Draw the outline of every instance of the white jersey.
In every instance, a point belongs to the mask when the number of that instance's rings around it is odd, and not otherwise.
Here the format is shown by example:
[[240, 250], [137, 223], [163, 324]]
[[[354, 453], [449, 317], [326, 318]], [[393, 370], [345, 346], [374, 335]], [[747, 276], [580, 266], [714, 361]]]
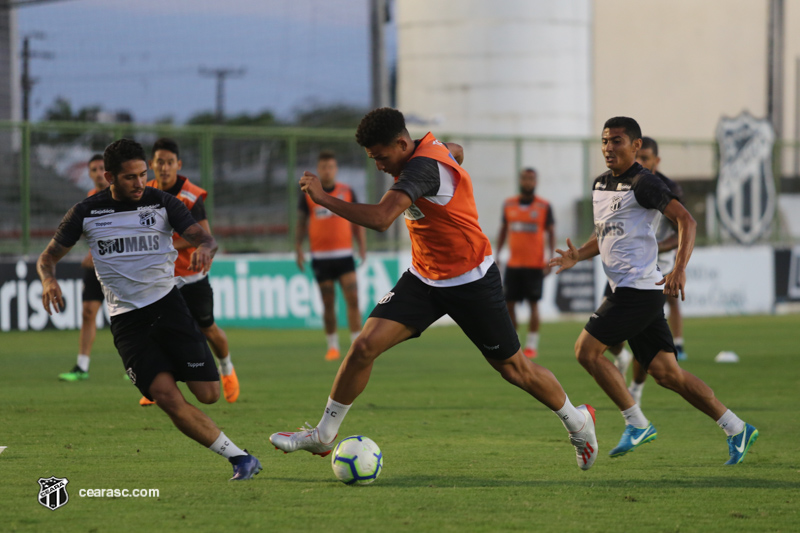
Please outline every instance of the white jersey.
[[662, 212], [670, 201], [676, 197], [661, 180], [636, 162], [631, 168], [616, 178], [608, 171], [595, 180], [592, 191], [594, 224], [603, 266], [613, 292], [618, 287], [628, 287], [643, 290], [663, 290], [655, 284], [664, 278], [657, 264], [658, 248], [655, 231]]
[[72, 247], [83, 234], [90, 248], [98, 278], [102, 286], [110, 317], [152, 304], [165, 296], [175, 287], [174, 264], [178, 254], [172, 243], [173, 230], [182, 233], [196, 222], [185, 205], [174, 196], [147, 186], [140, 202], [126, 203], [113, 200], [109, 188], [75, 205], [62, 220], [54, 238], [61, 246]]

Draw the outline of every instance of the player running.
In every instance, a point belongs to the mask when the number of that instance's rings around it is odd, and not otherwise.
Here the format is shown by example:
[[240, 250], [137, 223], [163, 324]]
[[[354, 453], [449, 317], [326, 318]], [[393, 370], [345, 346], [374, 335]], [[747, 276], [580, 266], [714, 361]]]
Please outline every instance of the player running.
[[249, 479], [261, 470], [260, 461], [230, 441], [208, 416], [185, 400], [175, 381], [184, 381], [197, 400], [206, 404], [215, 403], [219, 397], [219, 376], [206, 340], [176, 287], [174, 262], [178, 255], [172, 244], [173, 230], [196, 248], [190, 259], [189, 270], [207, 273], [217, 249], [217, 242], [192, 216], [184, 204], [171, 195], [145, 185], [147, 180], [147, 163], [143, 147], [134, 141], [122, 139], [108, 146], [104, 152], [105, 176], [111, 185], [108, 189], [78, 203], [64, 217], [54, 237], [38, 259], [37, 268], [43, 285], [42, 302], [47, 313], [60, 312], [65, 305], [56, 276], [56, 265], [84, 234], [89, 245], [111, 319], [111, 329], [115, 344], [131, 382], [148, 398], [155, 401], [182, 433], [230, 460], [234, 473], [232, 480]]
[[[94, 268], [91, 253], [87, 253], [81, 263], [83, 269], [82, 320], [79, 341], [79, 351], [76, 364], [71, 371], [59, 375], [59, 380], [73, 382], [88, 379], [91, 352], [96, 335], [96, 325], [97, 315], [104, 298], [103, 293]], [[96, 186], [88, 192], [87, 197], [91, 197], [95, 194], [108, 188], [110, 184], [105, 177], [105, 169], [102, 155], [96, 154], [90, 158], [88, 165], [89, 176]]]
[[527, 168], [520, 171], [519, 184], [520, 194], [504, 201], [502, 223], [498, 239], [497, 249], [498, 255], [508, 236], [510, 254], [503, 279], [505, 297], [510, 317], [515, 330], [517, 326], [515, 308], [517, 303], [526, 300], [530, 303], [530, 316], [524, 354], [531, 359], [537, 356], [540, 325], [538, 303], [542, 295], [543, 278], [550, 273], [550, 269], [545, 251], [545, 235], [550, 258], [553, 256], [555, 223], [550, 204], [544, 199], [534, 194], [537, 183], [537, 172], [532, 168]]
[[[238, 399], [240, 390], [239, 383], [231, 358], [226, 334], [215, 322], [213, 312], [213, 291], [206, 272], [194, 272], [189, 267], [195, 248], [175, 232], [173, 236], [173, 245], [178, 252], [178, 257], [175, 262], [175, 276], [180, 276], [184, 283], [180, 291], [192, 315], [199, 325], [219, 363], [219, 370], [222, 377], [223, 390], [226, 402], [233, 403]], [[149, 181], [147, 186], [156, 188], [175, 196], [186, 205], [195, 221], [207, 232], [211, 232], [204, 204], [208, 192], [177, 173], [182, 167], [178, 145], [173, 139], [161, 138], [154, 143], [151, 163], [156, 179]], [[144, 397], [139, 400], [142, 406], [150, 405], [154, 402]]]
[[378, 302], [340, 367], [319, 425], [294, 432], [275, 433], [269, 439], [278, 449], [288, 452], [303, 450], [322, 456], [330, 453], [342, 422], [354, 401], [366, 388], [375, 358], [399, 342], [420, 336], [425, 329], [444, 314], [449, 314], [503, 378], [524, 390], [556, 413], [568, 431], [580, 469], [588, 470], [594, 462], [598, 452], [593, 407], [586, 405], [574, 407], [553, 374], [524, 356], [505, 303], [499, 271], [493, 260], [490, 242], [480, 229], [470, 176], [460, 165], [464, 153], [459, 145], [441, 143], [430, 132], [417, 142], [411, 139], [401, 112], [390, 108], [379, 108], [368, 113], [357, 128], [356, 139], [379, 169], [397, 179], [377, 205], [348, 203], [325, 193], [318, 178], [307, 171], [300, 180], [301, 189], [319, 205], [356, 224], [383, 232], [404, 212], [412, 243], [412, 267], [403, 274], [397, 285]]
[[[644, 415], [626, 387], [624, 378], [603, 354], [607, 348], [627, 340], [637, 361], [662, 386], [678, 393], [697, 409], [714, 419], [728, 437], [729, 456], [728, 465], [740, 463], [759, 435], [756, 428], [744, 422], [718, 400], [710, 387], [678, 365], [672, 336], [663, 313], [665, 295], [685, 297], [686, 268], [694, 245], [696, 222], [662, 181], [634, 160], [642, 144], [640, 127], [636, 121], [627, 117], [613, 117], [606, 122], [602, 134], [602, 150], [609, 170], [596, 179], [592, 187], [595, 233], [579, 250], [568, 240], [568, 250], [558, 250], [550, 265], [559, 267], [557, 274], [584, 260], [600, 255], [613, 292], [592, 315], [577, 340], [575, 350], [577, 358], [622, 412], [626, 427], [618, 445], [608, 453], [613, 457], [619, 457], [657, 438], [656, 428]], [[678, 229], [678, 245], [674, 269], [664, 278], [657, 266], [658, 245], [654, 228], [661, 213], [676, 225]]]
[[[352, 242], [355, 235], [359, 248], [361, 261], [365, 261], [366, 253], [365, 229], [348, 221], [316, 203], [307, 195], [300, 195], [298, 221], [296, 231], [296, 262], [301, 271], [305, 271], [305, 260], [303, 250], [303, 242], [308, 232], [313, 271], [319, 287], [323, 304], [324, 326], [328, 347], [324, 360], [333, 361], [340, 358], [340, 353], [335, 304], [335, 281], [339, 282], [347, 307], [347, 314], [351, 344], [361, 331], [361, 316], [358, 304], [358, 291]], [[334, 153], [330, 151], [323, 151], [318, 156], [317, 173], [323, 188], [326, 193], [348, 202], [357, 202], [355, 194], [347, 185], [336, 181], [338, 168]]]

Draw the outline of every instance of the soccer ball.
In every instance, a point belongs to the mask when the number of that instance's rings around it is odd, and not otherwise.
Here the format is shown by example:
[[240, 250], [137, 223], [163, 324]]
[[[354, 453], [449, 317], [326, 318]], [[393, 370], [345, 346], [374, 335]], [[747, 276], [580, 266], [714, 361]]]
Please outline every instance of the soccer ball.
[[349, 485], [357, 484], [364, 485], [372, 483], [380, 474], [383, 464], [383, 455], [377, 444], [369, 438], [362, 436], [351, 436], [339, 442], [333, 451], [331, 461], [334, 474], [342, 482]]

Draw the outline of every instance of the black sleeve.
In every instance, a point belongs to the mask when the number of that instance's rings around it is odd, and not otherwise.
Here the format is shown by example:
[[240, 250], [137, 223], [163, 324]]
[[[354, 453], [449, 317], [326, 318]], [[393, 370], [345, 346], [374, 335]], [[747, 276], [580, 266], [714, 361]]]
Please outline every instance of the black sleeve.
[[298, 206], [299, 211], [303, 212], [308, 216], [310, 213], [308, 204], [306, 198], [306, 194], [300, 190], [300, 194], [298, 200]]
[[204, 204], [204, 201], [202, 197], [199, 197], [190, 211], [192, 216], [196, 222], [200, 222], [204, 220], [207, 220], [207, 216]]
[[408, 162], [395, 183], [390, 188], [390, 190], [398, 190], [407, 194], [411, 199], [414, 202], [421, 197], [435, 195], [440, 186], [440, 179], [438, 163], [436, 160], [425, 157], [415, 157]]
[[185, 204], [179, 200], [174, 196], [164, 193], [164, 200], [169, 222], [172, 227], [179, 235], [184, 233], [188, 228], [196, 223], [194, 219]]
[[547, 227], [554, 226], [555, 222], [553, 213], [552, 206], [548, 204], [547, 209], [547, 213], [546, 222], [545, 224]]
[[63, 218], [53, 238], [61, 245], [65, 247], [71, 247], [76, 244], [83, 232], [83, 227], [84, 211], [79, 203], [72, 207]]
[[640, 175], [631, 185], [637, 201], [642, 207], [650, 209], [656, 209], [660, 212], [663, 212], [669, 202], [673, 199], [677, 199], [677, 196], [671, 192], [665, 183], [654, 175], [649, 173]]
[[670, 185], [671, 183], [670, 189], [671, 191], [681, 203], [684, 203], [684, 193], [682, 187], [676, 182], [670, 179]]
[[351, 188], [351, 202], [354, 203], [359, 203], [357, 199], [355, 191], [354, 192]]

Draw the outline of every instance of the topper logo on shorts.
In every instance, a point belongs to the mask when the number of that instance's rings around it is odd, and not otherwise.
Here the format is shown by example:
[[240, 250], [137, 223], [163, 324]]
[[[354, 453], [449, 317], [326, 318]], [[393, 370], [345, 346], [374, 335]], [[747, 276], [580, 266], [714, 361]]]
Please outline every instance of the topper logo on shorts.
[[187, 366], [191, 368], [203, 367], [205, 363], [206, 362], [191, 363], [193, 362], [187, 362]]
[[143, 236], [123, 237], [97, 241], [98, 253], [100, 256], [158, 250], [159, 248], [159, 235], [141, 235]]
[[384, 304], [389, 302], [394, 295], [395, 293], [390, 291], [376, 303], [380, 304]]

